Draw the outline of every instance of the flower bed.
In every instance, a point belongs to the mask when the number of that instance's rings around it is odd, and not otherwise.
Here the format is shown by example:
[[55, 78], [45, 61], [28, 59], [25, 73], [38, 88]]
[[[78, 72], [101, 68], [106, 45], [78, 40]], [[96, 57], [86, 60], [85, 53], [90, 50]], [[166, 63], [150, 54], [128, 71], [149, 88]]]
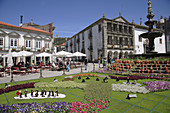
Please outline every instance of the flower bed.
[[39, 82], [35, 84], [35, 87], [42, 87], [43, 88], [48, 87], [46, 88], [51, 87], [56, 88], [54, 87], [61, 88], [85, 88], [86, 86], [87, 85], [83, 83], [79, 83], [72, 81], [65, 81], [63, 82]]
[[[160, 77], [156, 77], [144, 76], [129, 76], [130, 80], [134, 80], [143, 79], [154, 79], [161, 80], [164, 79]], [[126, 80], [128, 78], [126, 77], [118, 77], [120, 80]], [[114, 76], [110, 75], [108, 76], [112, 79], [116, 79], [117, 77], [118, 76]]]
[[115, 91], [123, 91], [135, 93], [145, 93], [143, 94], [149, 93], [149, 89], [148, 91], [145, 87], [142, 87], [135, 85], [121, 84], [112, 84], [112, 90]]
[[162, 81], [151, 81], [147, 82], [142, 82], [147, 85], [146, 88], [151, 91], [165, 90], [170, 90], [170, 82]]
[[7, 105], [1, 105], [0, 103], [0, 112], [3, 112], [8, 113], [6, 112], [15, 113], [13, 112], [18, 113], [37, 113], [41, 112], [44, 113], [44, 112], [46, 113], [59, 111], [60, 112], [69, 112], [71, 103], [62, 102], [58, 103], [60, 102], [46, 103], [44, 103], [41, 105], [35, 102], [33, 103], [28, 103], [12, 104], [11, 106]]
[[108, 107], [109, 105], [108, 101], [99, 100], [95, 100], [91, 101], [89, 98], [88, 103], [82, 102], [73, 102], [70, 109], [70, 113], [79, 113], [77, 112], [82, 113], [95, 113], [99, 112], [104, 109]]
[[109, 100], [111, 98], [112, 88], [111, 90], [111, 85], [106, 83], [95, 83], [94, 82], [87, 84], [87, 85], [84, 90], [85, 92], [85, 98], [88, 99], [94, 99], [99, 100], [100, 99], [105, 100]]
[[22, 89], [29, 88], [34, 88], [34, 86], [35, 82], [31, 82], [33, 83], [29, 83], [17, 85], [11, 86], [4, 89], [2, 89], [4, 88], [0, 89], [0, 94], [5, 93], [3, 92], [8, 92]]
[[73, 78], [81, 76], [88, 76], [91, 77], [89, 76], [93, 77], [97, 77], [99, 75], [93, 74], [80, 74], [72, 76]]

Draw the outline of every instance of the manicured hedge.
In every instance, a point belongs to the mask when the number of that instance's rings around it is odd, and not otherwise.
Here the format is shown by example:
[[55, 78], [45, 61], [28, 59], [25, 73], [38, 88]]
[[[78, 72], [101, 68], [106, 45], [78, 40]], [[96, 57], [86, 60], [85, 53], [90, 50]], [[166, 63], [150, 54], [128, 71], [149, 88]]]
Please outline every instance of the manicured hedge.
[[30, 83], [22, 84], [11, 86], [10, 86], [4, 89], [5, 88], [0, 89], [0, 94], [3, 94], [4, 92], [8, 93], [7, 92], [23, 89], [28, 88], [35, 88], [34, 84], [36, 83], [34, 82]]
[[[129, 76], [130, 80], [134, 80], [143, 79], [153, 79], [162, 80], [164, 79], [160, 77], [156, 77], [144, 76]], [[118, 77], [119, 79], [120, 80], [127, 80], [127, 77]], [[116, 79], [117, 77], [117, 76], [114, 76], [110, 75], [108, 76], [112, 79]]]

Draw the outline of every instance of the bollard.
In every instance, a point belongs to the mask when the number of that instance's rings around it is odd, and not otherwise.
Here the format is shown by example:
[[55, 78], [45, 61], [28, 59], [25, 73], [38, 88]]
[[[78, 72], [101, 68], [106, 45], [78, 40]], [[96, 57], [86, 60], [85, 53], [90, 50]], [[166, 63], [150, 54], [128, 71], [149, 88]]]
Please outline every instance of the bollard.
[[42, 68], [40, 68], [40, 77], [38, 78], [43, 78], [42, 73]]
[[13, 76], [13, 72], [12, 74], [10, 70], [11, 78], [10, 82], [14, 82]]

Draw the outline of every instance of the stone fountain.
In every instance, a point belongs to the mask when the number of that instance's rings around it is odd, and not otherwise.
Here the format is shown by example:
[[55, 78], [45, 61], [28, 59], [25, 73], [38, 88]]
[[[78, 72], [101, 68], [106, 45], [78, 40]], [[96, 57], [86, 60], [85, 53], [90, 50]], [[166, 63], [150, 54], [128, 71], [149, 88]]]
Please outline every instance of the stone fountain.
[[154, 39], [157, 37], [161, 37], [162, 36], [162, 32], [156, 31], [153, 30], [153, 25], [157, 23], [157, 21], [155, 20], [153, 20], [154, 15], [155, 16], [152, 11], [151, 2], [152, 1], [148, 0], [148, 16], [147, 14], [148, 21], [145, 22], [145, 25], [149, 26], [148, 32], [141, 34], [140, 37], [145, 38], [149, 40], [149, 49], [148, 47], [149, 54], [156, 54], [158, 53], [154, 50], [155, 48]]

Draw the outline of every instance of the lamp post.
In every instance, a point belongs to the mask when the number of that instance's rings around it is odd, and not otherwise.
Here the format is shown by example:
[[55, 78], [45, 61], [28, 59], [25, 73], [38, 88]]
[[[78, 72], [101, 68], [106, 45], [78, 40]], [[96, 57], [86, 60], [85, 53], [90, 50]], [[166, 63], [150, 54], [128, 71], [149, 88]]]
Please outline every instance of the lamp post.
[[95, 67], [94, 60], [93, 58], [93, 71], [95, 71]]
[[63, 68], [63, 75], [65, 75], [65, 59], [64, 57]]
[[42, 73], [42, 68], [40, 68], [40, 77], [38, 78], [43, 78]]

